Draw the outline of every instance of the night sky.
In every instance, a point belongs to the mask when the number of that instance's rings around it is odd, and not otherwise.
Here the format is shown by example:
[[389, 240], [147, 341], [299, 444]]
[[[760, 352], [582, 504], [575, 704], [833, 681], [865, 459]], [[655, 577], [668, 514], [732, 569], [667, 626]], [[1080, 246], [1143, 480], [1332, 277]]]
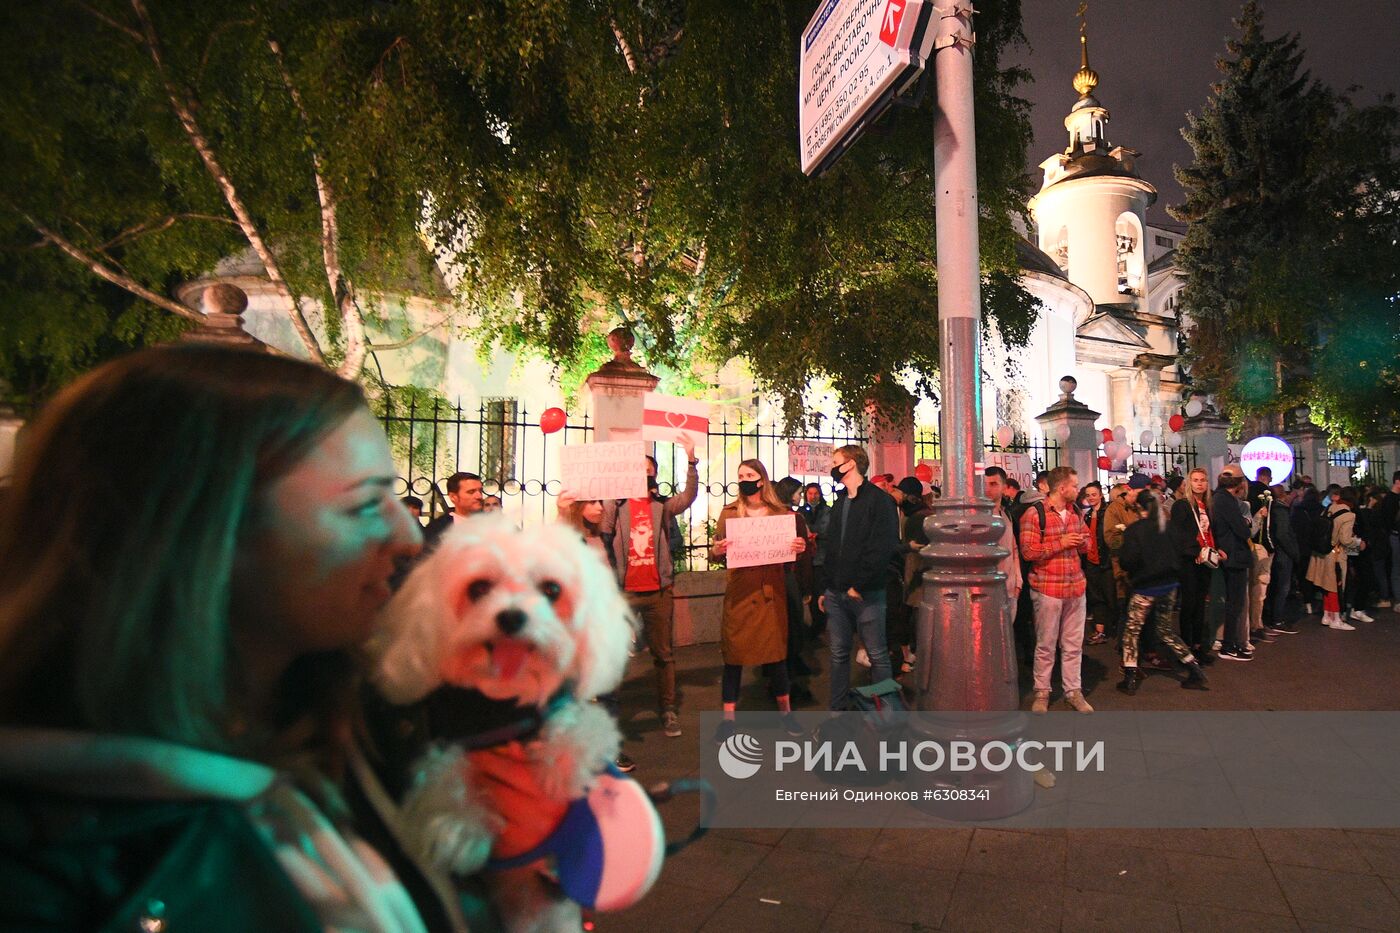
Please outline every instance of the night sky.
[[[1191, 161], [1191, 149], [1179, 135], [1186, 111], [1199, 111], [1219, 73], [1214, 62], [1225, 53], [1225, 39], [1238, 34], [1233, 24], [1243, 0], [1091, 0], [1088, 13], [1090, 65], [1101, 77], [1095, 95], [1110, 112], [1109, 142], [1142, 151], [1139, 171], [1160, 193], [1148, 217], [1153, 222], [1169, 221], [1163, 206], [1180, 202], [1182, 194], [1173, 177], [1171, 166]], [[1285, 32], [1300, 32], [1305, 64], [1314, 77], [1337, 90], [1359, 84], [1358, 102], [1373, 102], [1382, 92], [1400, 92], [1400, 3], [1395, 0], [1264, 0], [1264, 34], [1270, 38]], [[1070, 81], [1079, 64], [1077, 0], [1022, 0], [1023, 24], [1029, 47], [1016, 50], [1006, 59], [1029, 69], [1036, 81], [1019, 92], [1031, 101], [1034, 138], [1028, 153], [1028, 167], [1039, 186], [1039, 162], [1068, 144], [1062, 120], [1077, 97]]]

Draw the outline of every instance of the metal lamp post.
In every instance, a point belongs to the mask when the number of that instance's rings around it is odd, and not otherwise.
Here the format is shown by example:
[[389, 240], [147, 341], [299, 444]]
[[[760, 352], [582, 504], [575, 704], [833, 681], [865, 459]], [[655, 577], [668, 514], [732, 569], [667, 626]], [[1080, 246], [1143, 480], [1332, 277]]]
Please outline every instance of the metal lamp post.
[[[941, 19], [934, 60], [937, 111], [934, 134], [938, 295], [945, 499], [936, 500], [924, 527], [931, 543], [923, 552], [930, 565], [924, 576], [924, 599], [918, 617], [917, 729], [933, 738], [1016, 742], [1025, 723], [1019, 707], [1015, 652], [1004, 575], [997, 566], [1006, 553], [999, 545], [1004, 524], [976, 486], [976, 470], [981, 451], [980, 396], [980, 279], [973, 101], [971, 5], [957, 0], [952, 7], [935, 12]], [[987, 804], [966, 814], [974, 818], [993, 818], [1021, 811], [1030, 803], [1034, 788], [1029, 775], [1016, 772], [972, 773], [955, 778], [958, 786], [995, 788]]]

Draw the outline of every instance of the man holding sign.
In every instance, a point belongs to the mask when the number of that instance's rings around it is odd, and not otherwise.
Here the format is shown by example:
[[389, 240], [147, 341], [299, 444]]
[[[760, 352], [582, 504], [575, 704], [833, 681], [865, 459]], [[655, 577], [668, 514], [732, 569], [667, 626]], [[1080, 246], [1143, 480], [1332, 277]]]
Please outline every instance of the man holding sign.
[[734, 719], [744, 666], [761, 666], [790, 734], [801, 734], [801, 728], [791, 719], [790, 682], [787, 668], [788, 638], [787, 590], [784, 567], [806, 549], [805, 536], [798, 535], [797, 516], [782, 502], [769, 483], [766, 467], [757, 459], [742, 460], [737, 472], [740, 495], [722, 509], [711, 553], [712, 560], [728, 565], [720, 641], [724, 663], [722, 694], [724, 717], [714, 737], [720, 744], [734, 734]]
[[680, 737], [673, 650], [672, 553], [666, 530], [670, 522], [692, 505], [698, 494], [698, 473], [693, 440], [682, 434], [680, 441], [688, 460], [685, 489], [662, 502], [654, 493], [654, 474], [648, 476], [648, 460], [643, 454], [635, 458], [636, 472], [647, 484], [645, 494], [604, 502], [604, 514], [600, 527], [603, 538], [611, 541], [613, 563], [618, 582], [639, 622], [656, 670], [659, 708], [664, 733], [669, 737]]

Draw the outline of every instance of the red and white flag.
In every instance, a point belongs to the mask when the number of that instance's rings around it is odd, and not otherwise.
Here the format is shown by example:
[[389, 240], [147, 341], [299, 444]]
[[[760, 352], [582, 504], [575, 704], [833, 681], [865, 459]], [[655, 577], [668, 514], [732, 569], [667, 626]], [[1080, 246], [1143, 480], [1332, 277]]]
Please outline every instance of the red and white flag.
[[647, 392], [643, 397], [642, 439], [677, 443], [683, 435], [688, 436], [697, 447], [703, 449], [707, 437], [710, 406], [710, 402]]

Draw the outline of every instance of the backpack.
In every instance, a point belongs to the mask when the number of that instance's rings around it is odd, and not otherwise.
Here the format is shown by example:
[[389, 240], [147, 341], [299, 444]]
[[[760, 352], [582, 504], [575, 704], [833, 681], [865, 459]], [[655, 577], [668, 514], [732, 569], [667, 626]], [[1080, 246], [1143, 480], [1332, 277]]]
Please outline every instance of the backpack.
[[1046, 528], [1046, 511], [1043, 498], [1028, 504], [1019, 505], [1012, 519], [1013, 537], [1019, 546], [1021, 529], [1021, 520], [1026, 512], [1033, 508], [1037, 513], [1042, 534]]
[[1314, 555], [1325, 556], [1331, 553], [1333, 546], [1332, 540], [1333, 534], [1334, 516], [1329, 511], [1325, 511], [1313, 519], [1310, 535], [1310, 546]]

